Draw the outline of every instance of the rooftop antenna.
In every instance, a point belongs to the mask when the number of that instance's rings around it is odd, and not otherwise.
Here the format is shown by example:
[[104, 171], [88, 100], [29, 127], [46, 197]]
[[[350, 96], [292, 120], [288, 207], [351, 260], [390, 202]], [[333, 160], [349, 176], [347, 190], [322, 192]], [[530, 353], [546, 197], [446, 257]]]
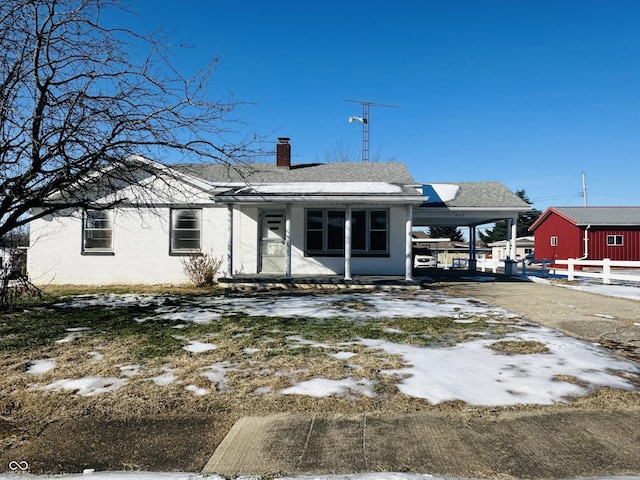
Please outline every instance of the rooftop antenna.
[[354, 123], [356, 120], [362, 123], [362, 162], [369, 162], [369, 111], [371, 106], [377, 107], [398, 108], [397, 106], [375, 103], [366, 101], [350, 100], [346, 100], [347, 102], [358, 103], [362, 105], [362, 116], [360, 117], [355, 116], [349, 117], [349, 123]]
[[588, 206], [587, 197], [586, 177], [586, 175], [583, 171], [582, 173], [582, 186], [583, 196], [584, 206], [586, 207]]

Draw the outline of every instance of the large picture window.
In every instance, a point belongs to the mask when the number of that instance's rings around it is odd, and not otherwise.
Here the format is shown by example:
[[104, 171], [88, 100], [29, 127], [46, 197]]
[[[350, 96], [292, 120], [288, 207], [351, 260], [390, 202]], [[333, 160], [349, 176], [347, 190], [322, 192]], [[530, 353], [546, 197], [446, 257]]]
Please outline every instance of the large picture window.
[[108, 210], [88, 210], [84, 211], [83, 224], [83, 253], [100, 253], [113, 251], [113, 235], [112, 212]]
[[[305, 247], [305, 253], [312, 255], [344, 255], [345, 225], [345, 209], [307, 209], [306, 214]], [[388, 233], [389, 215], [388, 210], [352, 210], [352, 225], [351, 248], [354, 255], [383, 255], [388, 254]]]
[[189, 253], [200, 252], [201, 248], [201, 225], [202, 211], [199, 209], [171, 209], [171, 246], [170, 244], [171, 253]]

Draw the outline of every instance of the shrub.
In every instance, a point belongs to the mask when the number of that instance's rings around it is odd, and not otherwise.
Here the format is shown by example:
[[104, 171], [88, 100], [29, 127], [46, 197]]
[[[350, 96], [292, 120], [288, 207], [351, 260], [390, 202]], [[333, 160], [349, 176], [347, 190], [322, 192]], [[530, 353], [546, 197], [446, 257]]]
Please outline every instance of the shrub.
[[198, 255], [190, 256], [182, 260], [183, 268], [186, 275], [197, 287], [201, 287], [215, 285], [217, 282], [216, 278], [219, 270], [222, 264], [222, 258], [215, 257], [210, 254]]

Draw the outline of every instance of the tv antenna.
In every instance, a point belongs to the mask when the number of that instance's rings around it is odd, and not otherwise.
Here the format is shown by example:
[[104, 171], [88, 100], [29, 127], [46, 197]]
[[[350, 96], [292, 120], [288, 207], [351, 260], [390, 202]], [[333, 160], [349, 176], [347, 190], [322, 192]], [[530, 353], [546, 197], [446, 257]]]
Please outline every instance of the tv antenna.
[[344, 100], [348, 102], [359, 103], [362, 107], [362, 116], [360, 117], [355, 116], [349, 117], [349, 123], [353, 123], [356, 121], [362, 122], [362, 162], [369, 162], [369, 126], [370, 122], [369, 117], [370, 106], [378, 107], [399, 108], [396, 106], [376, 103], [367, 101], [349, 100]]

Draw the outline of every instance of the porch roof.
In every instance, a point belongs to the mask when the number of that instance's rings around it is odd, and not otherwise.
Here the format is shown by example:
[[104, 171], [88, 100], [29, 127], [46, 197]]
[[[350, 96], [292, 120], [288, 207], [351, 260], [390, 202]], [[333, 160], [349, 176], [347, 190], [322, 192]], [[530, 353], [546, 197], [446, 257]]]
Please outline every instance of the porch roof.
[[423, 190], [425, 194], [425, 202], [413, 209], [413, 226], [475, 226], [509, 218], [517, 218], [519, 213], [530, 211], [532, 207], [501, 183], [496, 181], [490, 182], [465, 182], [430, 184], [423, 184]]
[[303, 182], [299, 183], [266, 184], [236, 187], [213, 195], [211, 199], [224, 203], [282, 203], [305, 204], [331, 203], [344, 204], [405, 204], [418, 205], [423, 201], [423, 197], [415, 187], [384, 182]]

